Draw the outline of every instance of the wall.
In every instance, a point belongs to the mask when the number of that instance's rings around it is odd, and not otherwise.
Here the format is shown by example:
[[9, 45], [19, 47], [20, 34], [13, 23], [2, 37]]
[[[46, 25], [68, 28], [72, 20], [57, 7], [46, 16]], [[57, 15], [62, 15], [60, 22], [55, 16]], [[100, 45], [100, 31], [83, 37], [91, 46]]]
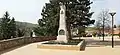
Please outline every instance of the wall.
[[12, 39], [5, 40], [1, 40], [0, 43], [0, 51], [14, 47], [27, 44], [38, 42], [52, 40], [56, 40], [56, 37], [21, 37]]

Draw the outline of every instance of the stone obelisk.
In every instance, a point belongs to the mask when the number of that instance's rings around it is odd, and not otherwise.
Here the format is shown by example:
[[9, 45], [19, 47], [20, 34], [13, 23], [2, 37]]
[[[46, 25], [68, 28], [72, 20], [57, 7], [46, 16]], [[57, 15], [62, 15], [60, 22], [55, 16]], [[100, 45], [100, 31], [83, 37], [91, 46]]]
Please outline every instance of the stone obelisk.
[[58, 32], [57, 41], [60, 41], [67, 42], [67, 38], [68, 34], [67, 36], [68, 32], [67, 34], [66, 21], [66, 9], [65, 5], [62, 4], [64, 3], [60, 3], [60, 15], [59, 24], [59, 28]]

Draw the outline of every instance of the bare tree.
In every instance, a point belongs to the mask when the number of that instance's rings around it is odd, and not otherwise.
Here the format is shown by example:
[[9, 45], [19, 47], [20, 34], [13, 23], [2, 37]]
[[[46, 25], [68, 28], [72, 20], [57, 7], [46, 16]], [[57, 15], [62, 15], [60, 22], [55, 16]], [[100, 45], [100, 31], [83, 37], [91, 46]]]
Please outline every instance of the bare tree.
[[109, 10], [103, 10], [99, 13], [96, 23], [96, 28], [97, 26], [98, 30], [101, 30], [102, 27], [102, 30], [103, 42], [104, 40], [105, 33], [104, 33], [107, 29], [108, 33], [110, 29], [110, 23], [111, 23], [110, 19]]
[[119, 33], [119, 39], [120, 37], [120, 25], [118, 25]]

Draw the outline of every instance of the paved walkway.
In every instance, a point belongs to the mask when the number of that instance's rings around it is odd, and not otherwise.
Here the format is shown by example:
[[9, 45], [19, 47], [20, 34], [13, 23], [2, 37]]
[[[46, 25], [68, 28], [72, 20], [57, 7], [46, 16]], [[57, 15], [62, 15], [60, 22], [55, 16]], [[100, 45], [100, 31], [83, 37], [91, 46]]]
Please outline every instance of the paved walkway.
[[[105, 37], [103, 42], [103, 40], [102, 36], [101, 38], [97, 37], [92, 38], [90, 37], [85, 37], [87, 38], [83, 38], [81, 39], [85, 39], [87, 43], [87, 47], [93, 47], [106, 46], [111, 46], [112, 44], [112, 40], [111, 42], [112, 38], [110, 37]], [[114, 45], [116, 46], [120, 46], [120, 38], [116, 36], [114, 36]]]
[[[70, 51], [66, 50], [58, 50], [44, 49], [39, 49], [37, 48], [37, 44], [38, 44], [40, 43], [35, 43], [24, 46], [16, 49], [0, 55], [120, 55], [120, 45], [116, 45], [115, 48], [111, 48], [111, 45], [106, 45], [104, 46], [100, 45], [95, 47], [91, 47], [93, 45], [94, 46], [94, 44], [91, 44], [95, 42], [96, 42], [96, 39], [98, 44], [99, 43], [101, 43], [98, 41], [103, 39], [95, 38], [84, 38], [82, 39], [87, 39], [85, 40], [89, 43], [87, 43], [87, 47], [86, 47], [85, 51], [74, 51], [68, 50]], [[107, 38], [105, 39], [110, 41], [110, 38]], [[115, 40], [119, 41], [118, 37], [117, 39], [116, 37]]]

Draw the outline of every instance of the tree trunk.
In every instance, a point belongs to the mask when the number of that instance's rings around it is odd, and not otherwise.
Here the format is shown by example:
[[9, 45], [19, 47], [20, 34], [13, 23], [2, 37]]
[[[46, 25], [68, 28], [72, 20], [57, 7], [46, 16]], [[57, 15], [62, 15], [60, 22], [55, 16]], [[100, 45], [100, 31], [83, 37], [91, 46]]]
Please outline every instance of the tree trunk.
[[80, 41], [81, 33], [81, 28], [78, 28], [78, 33], [79, 39]]
[[79, 40], [81, 36], [82, 38], [82, 33], [85, 33], [85, 27], [80, 27], [79, 26], [78, 31]]
[[68, 40], [71, 40], [72, 38], [71, 33], [71, 29], [70, 24], [67, 24], [67, 28], [68, 34]]

